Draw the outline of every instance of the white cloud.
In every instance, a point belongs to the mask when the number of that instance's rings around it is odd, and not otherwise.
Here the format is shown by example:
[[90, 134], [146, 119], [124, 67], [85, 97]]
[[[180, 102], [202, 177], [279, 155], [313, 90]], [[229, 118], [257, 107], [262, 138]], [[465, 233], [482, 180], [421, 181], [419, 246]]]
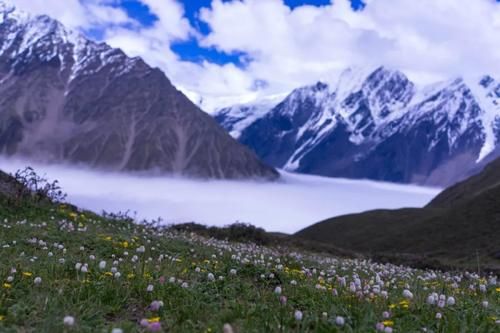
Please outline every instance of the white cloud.
[[[238, 221], [250, 223], [270, 231], [294, 232], [321, 220], [338, 215], [374, 209], [423, 206], [437, 194], [439, 190], [419, 187], [411, 185], [398, 185], [368, 181], [335, 179], [312, 176], [285, 174], [281, 182], [273, 183], [263, 183], [228, 181], [198, 181], [178, 178], [154, 177], [142, 177], [124, 174], [103, 173], [71, 167], [36, 165], [29, 163], [39, 173], [51, 179], [58, 179], [70, 202], [84, 208], [100, 212], [136, 211], [139, 218], [155, 219], [161, 216], [166, 223], [196, 222], [212, 225], [223, 226]], [[0, 158], [0, 163], [5, 171], [12, 172], [25, 167], [28, 163], [16, 160]]]
[[280, 0], [252, 0], [225, 2], [214, 0], [211, 8], [202, 9], [201, 17], [213, 31], [201, 41], [203, 45], [215, 47], [226, 52], [245, 51], [254, 59], [247, 71], [250, 75], [270, 81], [276, 89], [285, 89], [316, 80], [322, 77], [330, 78], [347, 66], [370, 66], [386, 65], [405, 71], [418, 81], [427, 81], [462, 74], [500, 73], [500, 28], [498, 24], [500, 5], [493, 0], [458, 1], [454, 0], [397, 0], [371, 0], [363, 11], [355, 12], [351, 10], [347, 0], [336, 0], [331, 5], [319, 7], [303, 6], [291, 10]]
[[[201, 35], [187, 19], [180, 0], [140, 0], [159, 19], [151, 26], [140, 26], [122, 10], [110, 5], [117, 4], [124, 0], [65, 0], [63, 7], [60, 0], [13, 0], [21, 7], [36, 13], [47, 13], [74, 28], [88, 29], [97, 27], [104, 31], [105, 40], [114, 46], [123, 48], [129, 55], [142, 57], [152, 65], [162, 68], [177, 86], [191, 92], [193, 96], [203, 96], [207, 107], [220, 103], [286, 91], [319, 80], [331, 81], [344, 68], [350, 66], [375, 66], [384, 65], [402, 70], [419, 82], [426, 83], [458, 75], [500, 74], [500, 4], [494, 0], [397, 0], [368, 0], [364, 11], [354, 12], [348, 0], [336, 0], [325, 6], [299, 6], [292, 10], [280, 0], [257, 0], [229, 1], [213, 0], [210, 7], [201, 10], [200, 17], [212, 30], [208, 36]], [[196, 38], [200, 44], [227, 53], [248, 53], [250, 60], [243, 69], [232, 65], [219, 65], [207, 62], [198, 63], [183, 61], [171, 49], [172, 42]], [[269, 83], [262, 92], [254, 91], [256, 79]]]

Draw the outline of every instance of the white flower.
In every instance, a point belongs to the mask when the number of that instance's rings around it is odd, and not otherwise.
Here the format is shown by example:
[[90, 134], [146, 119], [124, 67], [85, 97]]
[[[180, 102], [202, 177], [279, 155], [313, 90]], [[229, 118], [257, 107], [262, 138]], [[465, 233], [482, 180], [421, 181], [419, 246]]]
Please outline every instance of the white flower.
[[382, 313], [383, 318], [386, 319], [390, 318], [391, 314], [389, 313], [391, 312], [385, 311]]
[[87, 273], [88, 271], [88, 266], [84, 265], [81, 267], [81, 272], [83, 273]]
[[67, 326], [72, 326], [75, 324], [75, 320], [74, 317], [70, 316], [65, 316], [63, 320], [64, 325]]
[[41, 277], [37, 277], [34, 279], [34, 283], [37, 285], [41, 283], [42, 281]]
[[123, 330], [119, 328], [113, 328], [111, 332], [112, 333], [123, 333]]
[[295, 320], [300, 321], [301, 321], [303, 317], [303, 313], [301, 311], [297, 310], [296, 310], [294, 314], [294, 316]]
[[169, 279], [169, 283], [175, 283], [176, 282], [176, 278], [174, 277], [170, 277]]
[[274, 292], [275, 294], [280, 295], [282, 292], [282, 288], [279, 286], [277, 286], [274, 290]]
[[439, 320], [440, 319], [442, 319], [442, 314], [438, 312], [438, 314], [437, 312], [435, 318]]
[[119, 279], [121, 277], [121, 273], [120, 272], [116, 272], [114, 275], [114, 278]]
[[486, 293], [487, 289], [485, 285], [483, 284], [482, 283], [479, 287], [479, 289], [482, 293]]
[[447, 305], [451, 306], [455, 305], [456, 302], [454, 297], [450, 296], [451, 297], [448, 297], [447, 301]]
[[10, 283], [13, 282], [14, 278], [13, 276], [8, 276], [6, 280], [6, 281]]
[[231, 325], [227, 323], [225, 325], [224, 323], [223, 329], [223, 333], [233, 333], [234, 331]]
[[427, 304], [432, 305], [436, 304], [435, 303], [435, 299], [433, 295], [429, 295], [427, 298]]
[[229, 275], [236, 275], [237, 274], [237, 270], [235, 269], [231, 269], [229, 273], [231, 274]]
[[208, 273], [207, 277], [209, 281], [214, 281], [215, 279], [215, 278], [214, 274], [210, 273]]
[[99, 269], [101, 270], [104, 270], [106, 267], [106, 261], [100, 261], [99, 265]]
[[75, 269], [78, 271], [80, 271], [80, 270], [82, 266], [82, 264], [80, 263], [76, 263], [75, 265]]
[[483, 300], [482, 305], [484, 308], [488, 308], [489, 304], [489, 302], [488, 301], [484, 301]]
[[187, 286], [189, 286], [187, 282], [183, 282], [181, 285], [181, 287], [185, 289], [189, 287]]
[[403, 292], [403, 297], [409, 300], [413, 299], [413, 294], [407, 289], [406, 288]]
[[344, 326], [345, 323], [345, 319], [341, 316], [337, 316], [335, 320], [336, 324], [339, 326]]
[[393, 329], [392, 328], [387, 326], [387, 327], [384, 328], [384, 332], [387, 333], [392, 333], [393, 331]]
[[144, 253], [145, 251], [145, 247], [143, 246], [141, 246], [137, 248], [136, 251], [138, 253]]
[[292, 285], [297, 285], [297, 281], [295, 280], [291, 280], [290, 283]]
[[150, 285], [148, 285], [146, 290], [148, 291], [146, 292], [153, 292], [154, 288], [154, 287], [151, 283]]

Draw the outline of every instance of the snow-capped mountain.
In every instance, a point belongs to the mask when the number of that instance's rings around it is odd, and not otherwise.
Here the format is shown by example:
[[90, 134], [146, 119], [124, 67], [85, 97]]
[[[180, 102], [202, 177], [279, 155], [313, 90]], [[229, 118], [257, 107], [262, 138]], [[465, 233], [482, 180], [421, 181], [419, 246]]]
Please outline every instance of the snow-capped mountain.
[[266, 97], [253, 102], [233, 105], [233, 106], [223, 108], [216, 110], [213, 115], [216, 121], [222, 125], [233, 137], [237, 139], [241, 135], [241, 131], [248, 127], [257, 120], [261, 118], [276, 106], [286, 95], [279, 94]]
[[210, 116], [203, 112], [176, 89], [159, 69], [149, 67], [141, 58], [129, 58], [120, 50], [87, 39], [79, 33], [68, 30], [60, 23], [46, 16], [30, 16], [0, 0], [0, 153], [53, 162], [72, 162], [114, 170], [155, 171], [193, 176], [223, 178], [261, 177], [275, 179], [278, 175], [275, 170], [261, 162], [254, 153], [231, 138]]
[[[335, 84], [320, 83], [295, 90], [276, 106], [268, 110], [260, 110], [262, 116], [255, 120], [251, 112], [249, 126], [238, 128], [240, 135], [235, 135], [240, 141], [253, 149], [259, 156], [272, 165], [292, 171], [338, 177], [361, 178], [432, 185], [448, 185], [463, 178], [492, 156], [499, 153], [497, 145], [500, 139], [500, 82], [489, 76], [474, 81], [460, 78], [418, 89], [402, 72], [381, 67], [374, 71], [346, 70]], [[226, 118], [217, 118], [226, 129], [230, 123]]]

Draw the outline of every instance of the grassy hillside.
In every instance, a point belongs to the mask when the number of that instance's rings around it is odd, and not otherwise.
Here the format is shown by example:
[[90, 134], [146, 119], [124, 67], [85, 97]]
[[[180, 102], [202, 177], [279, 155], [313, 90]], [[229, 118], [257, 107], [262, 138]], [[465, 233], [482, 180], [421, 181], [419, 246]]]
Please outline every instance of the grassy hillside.
[[[183, 228], [168, 229], [147, 225], [138, 225], [125, 218], [110, 217], [105, 218], [61, 204], [37, 203], [28, 198], [16, 207], [4, 197], [0, 203], [0, 332], [7, 332], [284, 332], [374, 332], [376, 328], [397, 332], [421, 332], [423, 328], [435, 332], [493, 332], [500, 327], [500, 287], [493, 277], [416, 270], [400, 266], [382, 265], [359, 259], [351, 260], [299, 251], [294, 247], [230, 242], [198, 235]], [[261, 243], [268, 242], [255, 230], [250, 233]], [[228, 234], [240, 237], [237, 228]], [[436, 305], [441, 294], [444, 304]]]
[[488, 269], [500, 272], [500, 172], [498, 159], [482, 173], [443, 192], [424, 209], [411, 209], [376, 211], [338, 217], [321, 222], [305, 229], [295, 235], [300, 238], [332, 245], [367, 255], [371, 257], [419, 265], [439, 267], [456, 267], [472, 269]]

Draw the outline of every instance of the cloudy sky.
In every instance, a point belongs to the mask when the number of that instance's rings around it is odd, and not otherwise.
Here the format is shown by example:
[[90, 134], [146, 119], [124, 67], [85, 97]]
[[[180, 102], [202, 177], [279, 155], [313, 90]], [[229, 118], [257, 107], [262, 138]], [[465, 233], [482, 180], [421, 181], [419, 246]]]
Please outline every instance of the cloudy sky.
[[35, 14], [48, 14], [74, 29], [80, 30], [93, 39], [105, 41], [133, 56], [141, 56], [150, 64], [162, 68], [177, 86], [192, 93], [191, 98], [204, 97], [207, 109], [215, 104], [243, 101], [259, 96], [289, 91], [298, 86], [321, 80], [332, 81], [342, 69], [351, 66], [372, 67], [382, 65], [400, 69], [419, 83], [427, 83], [459, 75], [473, 76], [487, 73], [500, 77], [500, 2], [496, 0], [363, 0], [213, 0], [64, 0], [64, 6], [61, 0], [9, 0], [19, 7]]

